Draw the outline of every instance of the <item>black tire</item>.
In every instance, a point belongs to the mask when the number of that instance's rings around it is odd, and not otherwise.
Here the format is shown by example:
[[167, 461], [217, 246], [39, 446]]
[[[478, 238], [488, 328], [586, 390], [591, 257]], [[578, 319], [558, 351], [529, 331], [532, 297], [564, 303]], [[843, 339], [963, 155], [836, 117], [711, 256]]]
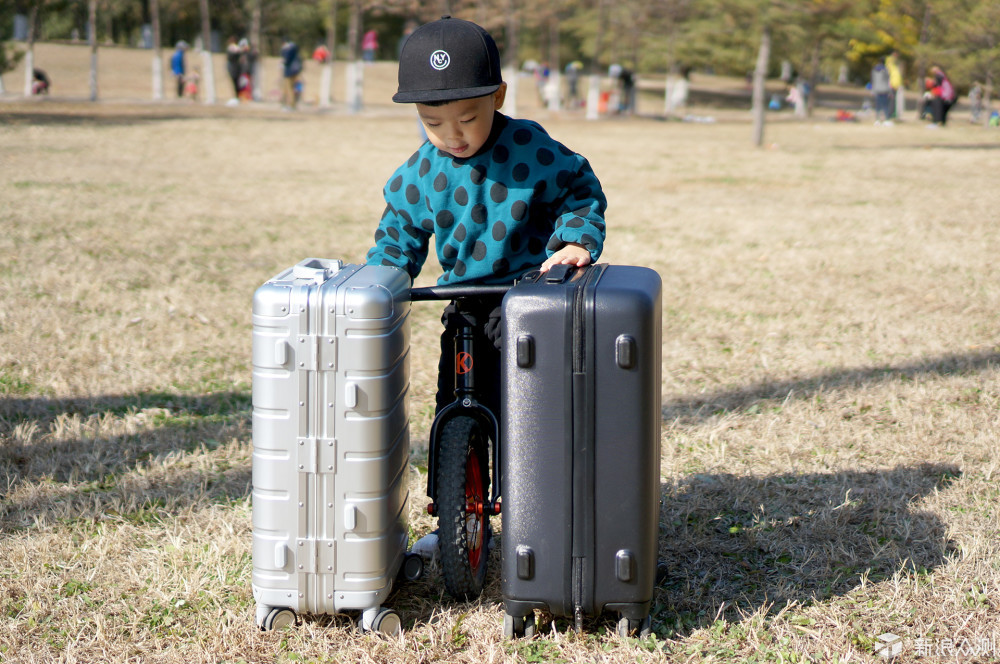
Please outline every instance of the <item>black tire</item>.
[[467, 509], [470, 503], [484, 505], [488, 502], [488, 473], [487, 440], [474, 419], [462, 416], [449, 421], [443, 426], [437, 460], [437, 503], [442, 572], [448, 594], [461, 601], [470, 601], [479, 597], [484, 586], [489, 550], [490, 529], [488, 513], [481, 509], [479, 515]]
[[417, 554], [409, 553], [405, 555], [403, 563], [400, 568], [399, 577], [404, 580], [410, 582], [418, 581], [424, 575], [424, 562], [422, 557]]

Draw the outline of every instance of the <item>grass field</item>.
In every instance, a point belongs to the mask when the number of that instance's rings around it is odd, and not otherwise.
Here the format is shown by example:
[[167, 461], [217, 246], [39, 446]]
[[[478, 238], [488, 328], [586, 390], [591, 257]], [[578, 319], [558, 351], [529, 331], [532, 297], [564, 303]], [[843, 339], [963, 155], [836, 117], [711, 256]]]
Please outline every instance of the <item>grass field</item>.
[[[720, 119], [714, 125], [622, 118], [592, 122], [527, 108], [556, 138], [589, 157], [609, 196], [607, 262], [653, 266], [664, 281], [660, 554], [671, 573], [654, 597], [654, 637], [639, 641], [615, 637], [613, 620], [593, 621], [582, 635], [559, 625], [530, 641], [504, 642], [497, 559], [482, 600], [464, 605], [447, 599], [438, 573], [400, 589], [389, 602], [405, 623], [399, 639], [359, 634], [348, 616], [309, 618], [293, 630], [263, 634], [254, 626], [250, 550], [250, 305], [257, 285], [308, 255], [361, 261], [382, 209], [381, 186], [418, 143], [415, 120], [406, 110], [374, 102], [366, 113], [280, 113], [272, 103], [248, 108], [145, 102], [145, 88], [95, 105], [65, 98], [0, 103], [0, 662], [75, 662], [874, 662], [880, 634], [902, 637], [901, 662], [983, 662], [1000, 660], [1000, 337], [996, 313], [1000, 308], [1000, 195], [995, 184], [1000, 131], [969, 126], [961, 115], [936, 132], [912, 120], [889, 127], [829, 122], [771, 121], [765, 149], [751, 147], [749, 114], [691, 109]], [[426, 443], [432, 409], [438, 310], [426, 303], [414, 306], [411, 418], [413, 535], [435, 527], [422, 510]], [[372, 100], [389, 97], [392, 68], [381, 63], [372, 74]], [[149, 55], [136, 52], [120, 66], [145, 71]], [[420, 283], [432, 282], [438, 268], [430, 264]], [[57, 86], [69, 76], [50, 63]]]

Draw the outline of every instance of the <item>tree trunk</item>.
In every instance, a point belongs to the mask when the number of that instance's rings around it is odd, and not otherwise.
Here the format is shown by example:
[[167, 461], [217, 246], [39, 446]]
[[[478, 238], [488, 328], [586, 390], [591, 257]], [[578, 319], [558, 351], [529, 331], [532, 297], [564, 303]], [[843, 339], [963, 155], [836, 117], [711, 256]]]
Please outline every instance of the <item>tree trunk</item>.
[[[923, 54], [925, 49], [921, 48], [918, 51], [918, 59], [916, 63], [916, 71], [917, 77], [916, 88], [917, 98], [916, 111], [918, 119], [922, 110], [922, 96], [924, 92], [923, 85], [927, 67], [926, 57]], [[918, 43], [921, 47], [930, 41], [930, 27], [932, 15], [932, 8], [929, 2], [925, 6]]]
[[815, 45], [813, 51], [810, 66], [810, 90], [808, 95], [805, 100], [806, 102], [806, 115], [812, 118], [820, 72], [820, 60], [822, 44], [822, 39], [819, 39]]
[[90, 101], [96, 101], [98, 97], [98, 78], [97, 74], [98, 54], [98, 50], [96, 34], [97, 21], [97, 0], [89, 0], [88, 7], [88, 15], [90, 50], [90, 73], [89, 77], [90, 87]]
[[598, 0], [598, 20], [594, 50], [590, 65], [590, 73], [585, 118], [589, 120], [597, 120], [599, 116], [600, 84], [600, 57], [606, 29], [607, 13], [605, 0]]
[[252, 96], [255, 101], [262, 101], [263, 97], [262, 90], [262, 85], [263, 81], [261, 61], [263, 54], [261, 39], [262, 7], [262, 0], [253, 0], [251, 15], [250, 41], [251, 51], [255, 56], [253, 60], [251, 76], [252, 82]]
[[[895, 91], [895, 102], [896, 106], [895, 113], [895, 117], [897, 121], [902, 120], [906, 110], [905, 91], [905, 83], [901, 83], [899, 88]], [[900, 80], [905, 81], [905, 73], [903, 69], [903, 63], [899, 62], [897, 57], [897, 66], [900, 71]]]
[[149, 0], [149, 9], [151, 21], [153, 54], [152, 63], [152, 100], [159, 101], [163, 99], [163, 68], [161, 36], [160, 31], [159, 8], [159, 0]]
[[759, 147], [763, 145], [766, 105], [766, 90], [765, 85], [770, 53], [771, 41], [770, 27], [766, 25], [762, 28], [761, 40], [753, 78], [752, 109], [753, 121], [753, 140], [755, 145]]
[[351, 13], [348, 34], [348, 51], [349, 49], [347, 84], [347, 97], [348, 105], [350, 113], [359, 113], [362, 108], [363, 74], [363, 63], [359, 57], [359, 38], [361, 27], [361, 0], [352, 0]]
[[319, 105], [322, 107], [330, 107], [332, 102], [333, 76], [334, 63], [336, 59], [336, 34], [338, 3], [338, 0], [331, 0], [331, 7], [329, 17], [329, 25], [326, 38], [326, 46], [330, 53], [329, 59], [323, 65], [320, 87]]
[[34, 50], [35, 33], [38, 13], [37, 5], [32, 5], [28, 18], [28, 30], [25, 57], [24, 59], [25, 63], [24, 97], [31, 97], [33, 93]]
[[199, 84], [203, 98], [205, 104], [216, 104], [216, 95], [211, 48], [211, 32], [208, 0], [200, 0], [199, 4], [201, 17], [203, 76]]
[[560, 27], [558, 12], [553, 10], [549, 18], [549, 27], [550, 31], [549, 42], [549, 78], [546, 85], [547, 105], [549, 111], [559, 111], [561, 107], [561, 79], [559, 25]]
[[991, 71], [987, 71], [985, 77], [985, 83], [983, 93], [983, 125], [988, 127], [990, 117], [992, 110], [992, 100], [993, 78]]
[[507, 19], [505, 32], [504, 67], [503, 77], [508, 85], [503, 111], [507, 115], [517, 117], [517, 108], [518, 58], [517, 54], [518, 46], [518, 26], [516, 0], [506, 0]]

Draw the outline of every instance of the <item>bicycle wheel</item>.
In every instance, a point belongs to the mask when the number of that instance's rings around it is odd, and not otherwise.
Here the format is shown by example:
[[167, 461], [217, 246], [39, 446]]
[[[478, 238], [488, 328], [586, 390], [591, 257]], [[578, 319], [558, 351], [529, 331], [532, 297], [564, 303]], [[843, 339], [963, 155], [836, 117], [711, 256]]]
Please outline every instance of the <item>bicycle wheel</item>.
[[443, 426], [437, 462], [437, 502], [442, 572], [447, 592], [458, 600], [467, 601], [477, 598], [483, 590], [489, 552], [490, 527], [486, 507], [488, 499], [488, 463], [486, 439], [475, 420], [465, 416], [452, 419]]

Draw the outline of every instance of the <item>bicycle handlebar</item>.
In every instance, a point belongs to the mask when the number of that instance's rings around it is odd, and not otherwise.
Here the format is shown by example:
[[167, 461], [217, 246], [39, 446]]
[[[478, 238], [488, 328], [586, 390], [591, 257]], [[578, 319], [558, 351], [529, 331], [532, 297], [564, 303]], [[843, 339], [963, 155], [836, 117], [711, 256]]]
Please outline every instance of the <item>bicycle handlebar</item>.
[[509, 285], [465, 285], [437, 286], [416, 288], [410, 289], [410, 297], [411, 301], [453, 300], [463, 298], [493, 296], [499, 296], [505, 294], [514, 284]]

